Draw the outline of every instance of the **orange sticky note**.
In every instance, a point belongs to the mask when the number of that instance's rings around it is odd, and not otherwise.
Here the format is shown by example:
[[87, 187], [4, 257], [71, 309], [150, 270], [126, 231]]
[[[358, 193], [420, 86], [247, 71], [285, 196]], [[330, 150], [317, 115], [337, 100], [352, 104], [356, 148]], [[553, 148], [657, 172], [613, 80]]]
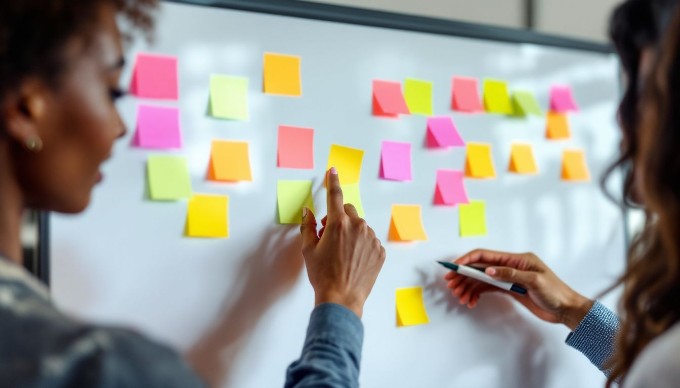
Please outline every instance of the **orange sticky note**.
[[538, 173], [538, 168], [537, 168], [531, 145], [527, 144], [513, 144], [511, 148], [511, 154], [509, 166], [509, 171], [518, 174], [534, 174]]
[[421, 207], [418, 205], [393, 205], [389, 234], [389, 241], [426, 241], [428, 238], [423, 226], [421, 214]]
[[249, 153], [249, 144], [245, 142], [214, 140], [212, 146], [208, 176], [208, 180], [217, 181], [235, 182], [240, 181], [252, 181]]
[[490, 144], [480, 143], [468, 143], [466, 147], [466, 158], [465, 171], [466, 177], [473, 178], [495, 178], [496, 174], [492, 156], [492, 149]]
[[553, 140], [569, 139], [571, 136], [569, 125], [568, 118], [566, 114], [553, 112], [549, 112], [547, 116], [547, 123], [546, 138]]
[[228, 211], [229, 197], [218, 195], [200, 195], [196, 194], [189, 200], [187, 218], [187, 236], [192, 237], [217, 238], [227, 238], [229, 235], [228, 218]]
[[301, 73], [301, 58], [296, 56], [272, 53], [264, 53], [264, 93], [269, 94], [273, 94], [289, 96], [302, 96]]
[[561, 178], [566, 181], [590, 181], [590, 175], [586, 160], [585, 154], [583, 150], [565, 150], [563, 154], [562, 170], [562, 174]]
[[310, 169], [314, 169], [314, 153], [313, 149], [314, 137], [314, 130], [309, 128], [304, 128], [288, 126], [279, 126], [278, 141], [277, 166], [281, 168]]

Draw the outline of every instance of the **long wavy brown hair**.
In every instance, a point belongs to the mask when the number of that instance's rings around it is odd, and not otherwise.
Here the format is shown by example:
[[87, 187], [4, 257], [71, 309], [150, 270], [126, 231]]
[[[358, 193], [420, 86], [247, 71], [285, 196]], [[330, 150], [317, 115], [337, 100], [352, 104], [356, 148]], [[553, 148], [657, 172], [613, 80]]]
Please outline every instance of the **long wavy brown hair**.
[[680, 321], [680, 9], [674, 11], [671, 23], [659, 45], [654, 71], [645, 84], [640, 104], [640, 119], [636, 129], [636, 144], [635, 165], [642, 182], [641, 193], [647, 214], [645, 229], [634, 239], [629, 250], [627, 270], [621, 280], [624, 290], [621, 306], [623, 314], [616, 352], [610, 364], [611, 373], [607, 383], [608, 388], [616, 381], [623, 382], [636, 359], [649, 343]]

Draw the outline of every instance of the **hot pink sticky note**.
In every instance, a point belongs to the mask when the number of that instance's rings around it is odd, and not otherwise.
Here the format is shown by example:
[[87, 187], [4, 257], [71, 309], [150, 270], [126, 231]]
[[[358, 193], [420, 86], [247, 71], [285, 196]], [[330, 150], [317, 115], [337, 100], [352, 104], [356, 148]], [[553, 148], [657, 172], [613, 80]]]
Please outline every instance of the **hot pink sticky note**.
[[570, 87], [566, 86], [553, 86], [551, 90], [551, 97], [550, 101], [551, 111], [561, 113], [572, 111], [578, 111], [579, 109], [574, 99], [572, 91]]
[[465, 143], [456, 128], [451, 117], [445, 116], [438, 117], [430, 117], [427, 121], [427, 147], [431, 148], [465, 147]]
[[394, 117], [398, 117], [399, 114], [409, 114], [410, 112], [402, 91], [401, 83], [397, 82], [374, 80], [373, 83], [373, 114], [377, 116]]
[[278, 150], [277, 163], [278, 167], [283, 168], [310, 169], [314, 169], [314, 154], [313, 150], [314, 136], [314, 130], [309, 128], [304, 128], [288, 126], [280, 126], [278, 133]]
[[473, 113], [478, 112], [483, 112], [484, 109], [480, 95], [477, 79], [464, 77], [454, 77], [452, 83], [452, 109], [457, 111]]
[[458, 204], [468, 204], [469, 200], [467, 194], [464, 184], [464, 171], [448, 170], [437, 170], [437, 177], [434, 201], [434, 205], [439, 205], [454, 206]]
[[133, 143], [134, 146], [145, 148], [162, 149], [181, 148], [182, 142], [180, 127], [180, 118], [178, 108], [143, 105], [139, 105], [138, 110], [136, 131]]
[[141, 98], [173, 100], [178, 100], [178, 62], [176, 57], [151, 54], [139, 54], [136, 59], [130, 90], [131, 94]]
[[411, 144], [398, 142], [384, 141], [382, 144], [382, 148], [380, 172], [380, 177], [387, 180], [404, 181], [408, 181], [412, 180], [411, 158]]

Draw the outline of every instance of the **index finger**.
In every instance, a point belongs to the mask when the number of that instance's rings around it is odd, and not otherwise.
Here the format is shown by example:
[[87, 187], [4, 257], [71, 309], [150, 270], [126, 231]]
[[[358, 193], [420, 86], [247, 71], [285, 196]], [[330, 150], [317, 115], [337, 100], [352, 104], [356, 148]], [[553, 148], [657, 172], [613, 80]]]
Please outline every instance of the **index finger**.
[[477, 249], [466, 254], [454, 261], [457, 264], [465, 265], [476, 264], [497, 265], [515, 267], [521, 265], [521, 259], [516, 255], [509, 253], [487, 250], [481, 249]]
[[338, 173], [336, 168], [332, 167], [327, 174], [327, 209], [329, 221], [341, 215], [345, 215], [344, 206], [344, 200]]

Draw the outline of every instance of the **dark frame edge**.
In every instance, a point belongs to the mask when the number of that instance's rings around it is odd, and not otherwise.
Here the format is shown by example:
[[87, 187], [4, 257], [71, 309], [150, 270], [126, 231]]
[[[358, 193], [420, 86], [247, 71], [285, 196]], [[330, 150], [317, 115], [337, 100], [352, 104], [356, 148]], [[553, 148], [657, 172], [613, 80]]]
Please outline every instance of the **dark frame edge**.
[[50, 213], [46, 211], [38, 211], [38, 235], [37, 258], [37, 263], [34, 274], [37, 277], [48, 287], [50, 286]]

